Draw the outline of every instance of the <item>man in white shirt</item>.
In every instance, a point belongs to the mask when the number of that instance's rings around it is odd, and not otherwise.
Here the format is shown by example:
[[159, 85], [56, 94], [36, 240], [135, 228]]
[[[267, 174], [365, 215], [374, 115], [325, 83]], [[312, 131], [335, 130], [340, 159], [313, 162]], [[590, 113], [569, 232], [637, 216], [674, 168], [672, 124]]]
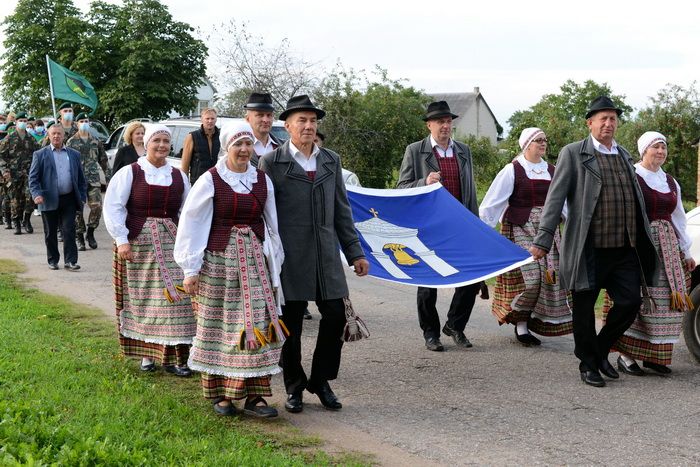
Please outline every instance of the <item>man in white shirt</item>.
[[272, 96], [268, 93], [258, 93], [254, 92], [249, 97], [246, 103], [243, 107], [246, 111], [245, 120], [252, 126], [254, 137], [254, 153], [251, 158], [251, 165], [257, 167], [259, 158], [265, 154], [274, 150], [281, 144], [275, 139], [271, 133], [272, 124], [274, 120], [274, 107], [272, 103]]

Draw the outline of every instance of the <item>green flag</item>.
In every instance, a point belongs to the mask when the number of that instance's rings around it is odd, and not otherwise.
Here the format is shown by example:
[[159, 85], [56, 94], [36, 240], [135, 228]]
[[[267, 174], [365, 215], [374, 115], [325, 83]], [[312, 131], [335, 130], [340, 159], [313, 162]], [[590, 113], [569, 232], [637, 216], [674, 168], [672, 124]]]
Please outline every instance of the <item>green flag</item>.
[[98, 107], [98, 99], [93, 87], [84, 77], [60, 65], [53, 61], [47, 56], [47, 62], [49, 69], [49, 75], [52, 86], [53, 96], [69, 102], [79, 103], [89, 107], [94, 110]]

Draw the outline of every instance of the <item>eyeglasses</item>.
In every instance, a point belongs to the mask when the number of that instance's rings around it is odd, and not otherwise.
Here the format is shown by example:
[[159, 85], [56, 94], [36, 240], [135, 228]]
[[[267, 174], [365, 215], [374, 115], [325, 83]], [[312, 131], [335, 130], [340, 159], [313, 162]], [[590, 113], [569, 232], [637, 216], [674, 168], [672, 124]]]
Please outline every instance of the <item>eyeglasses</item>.
[[537, 138], [539, 139], [534, 139], [532, 142], [539, 144], [543, 143], [547, 143], [548, 141], [548, 139], [546, 138]]

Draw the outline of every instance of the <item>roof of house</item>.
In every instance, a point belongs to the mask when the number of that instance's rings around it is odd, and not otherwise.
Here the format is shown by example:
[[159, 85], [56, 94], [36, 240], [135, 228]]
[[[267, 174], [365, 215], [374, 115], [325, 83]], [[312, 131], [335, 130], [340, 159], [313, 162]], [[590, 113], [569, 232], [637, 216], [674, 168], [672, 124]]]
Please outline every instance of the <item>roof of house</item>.
[[497, 125], [499, 124], [495, 115], [477, 88], [477, 92], [451, 93], [434, 93], [428, 94], [436, 101], [446, 101], [448, 104], [452, 112], [460, 116], [465, 115], [470, 107], [475, 103], [478, 96], [481, 96], [482, 101], [492, 116]]

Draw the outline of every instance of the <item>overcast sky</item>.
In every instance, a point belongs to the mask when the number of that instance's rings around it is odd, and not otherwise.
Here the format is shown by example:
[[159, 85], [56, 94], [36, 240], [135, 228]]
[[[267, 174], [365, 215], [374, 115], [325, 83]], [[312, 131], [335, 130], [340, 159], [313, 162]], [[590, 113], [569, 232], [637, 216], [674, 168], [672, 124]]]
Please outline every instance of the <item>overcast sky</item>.
[[[355, 0], [349, 2], [308, 0], [300, 1], [173, 0], [165, 1], [174, 17], [206, 31], [213, 25], [232, 18], [247, 21], [252, 34], [265, 36], [266, 45], [273, 46], [288, 37], [292, 49], [310, 61], [318, 61], [330, 69], [337, 60], [354, 69], [373, 69], [375, 64], [387, 69], [391, 78], [406, 78], [409, 84], [429, 92], [463, 92], [478, 87], [503, 127], [514, 111], [526, 109], [537, 102], [543, 94], [556, 92], [565, 80], [607, 82], [616, 94], [625, 94], [628, 103], [639, 110], [668, 83], [690, 86], [700, 73], [700, 5], [691, 1], [535, 1], [496, 0], [479, 2], [442, 0], [434, 2]], [[0, 0], [0, 16], [4, 17], [14, 10], [17, 0]], [[74, 0], [75, 5], [85, 12], [89, 7], [89, 0]]]

